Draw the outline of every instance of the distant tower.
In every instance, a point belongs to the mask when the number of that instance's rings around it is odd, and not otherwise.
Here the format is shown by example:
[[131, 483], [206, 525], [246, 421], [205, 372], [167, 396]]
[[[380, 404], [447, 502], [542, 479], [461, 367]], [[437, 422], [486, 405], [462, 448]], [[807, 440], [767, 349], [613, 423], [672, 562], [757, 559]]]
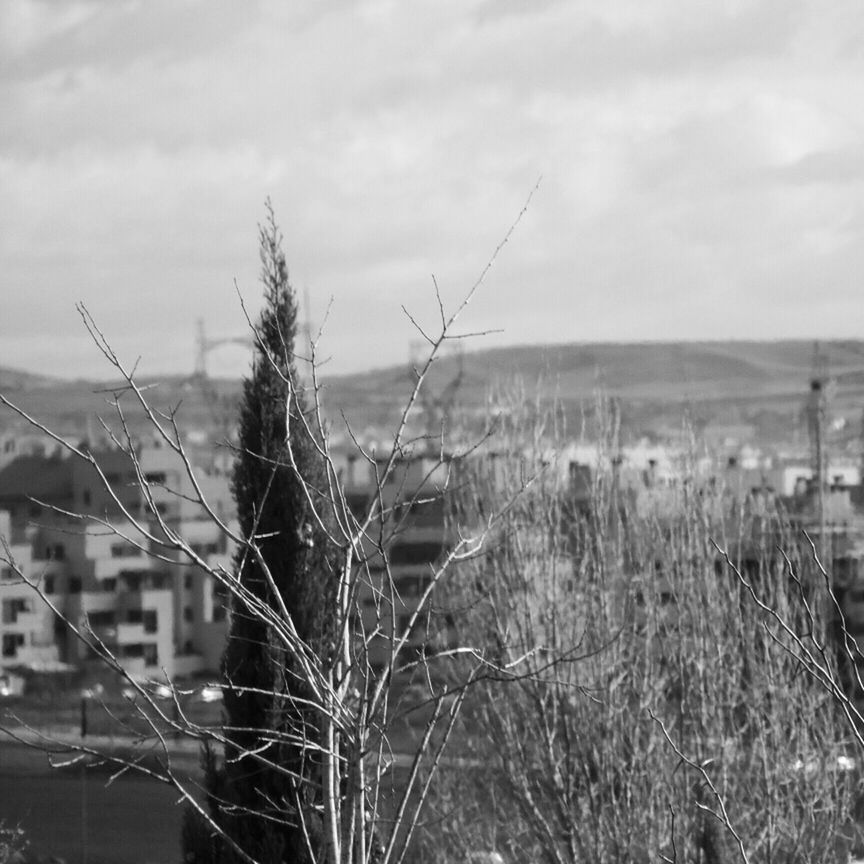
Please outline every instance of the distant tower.
[[826, 483], [828, 476], [827, 444], [825, 435], [829, 393], [828, 358], [821, 352], [818, 340], [814, 345], [810, 387], [807, 404], [808, 428], [810, 440], [811, 467], [813, 474], [813, 491], [815, 495], [815, 510], [817, 538], [817, 550], [821, 561], [825, 563], [828, 550], [826, 533], [825, 508]]
[[196, 335], [195, 361], [194, 376], [201, 378], [207, 378], [206, 364], [207, 342], [204, 319], [200, 318], [197, 320]]
[[827, 452], [825, 434], [828, 394], [828, 364], [826, 355], [821, 353], [819, 342], [814, 342], [814, 348], [809, 393], [806, 408], [810, 446], [811, 467], [815, 489], [822, 490], [827, 477]]

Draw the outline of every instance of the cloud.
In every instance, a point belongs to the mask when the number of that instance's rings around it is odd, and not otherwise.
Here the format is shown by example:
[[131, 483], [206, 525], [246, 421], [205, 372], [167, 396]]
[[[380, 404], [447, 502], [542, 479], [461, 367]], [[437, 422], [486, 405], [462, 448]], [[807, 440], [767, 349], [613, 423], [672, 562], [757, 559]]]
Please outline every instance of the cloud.
[[857, 184], [864, 181], [864, 155], [859, 150], [837, 149], [810, 152], [792, 164], [783, 166], [778, 172], [778, 180], [794, 184]]
[[59, 72], [69, 76], [81, 71], [96, 69], [113, 73], [143, 61], [165, 67], [199, 55], [228, 52], [239, 34], [254, 23], [259, 13], [258, 1], [239, 3], [234, 0], [113, 0], [75, 0], [62, 4], [49, 0], [11, 0], [2, 19], [8, 35], [3, 41], [4, 51], [0, 60], [0, 80], [17, 79], [34, 80]]
[[[673, 0], [610, 3], [590, 2], [328, 2], [302, 8], [274, 2], [124, 2], [11, 0], [0, 8], [0, 174], [0, 284], [6, 296], [20, 296], [0, 325], [0, 363], [83, 369], [85, 348], [71, 348], [68, 322], [74, 300], [83, 298], [131, 356], [158, 348], [152, 364], [191, 366], [195, 318], [204, 313], [212, 333], [243, 329], [232, 286], [234, 276], [255, 308], [255, 226], [271, 193], [286, 236], [291, 271], [299, 287], [309, 286], [315, 319], [334, 296], [330, 335], [335, 370], [401, 360], [412, 335], [400, 305], [434, 319], [433, 272], [450, 303], [474, 280], [542, 173], [544, 179], [529, 212], [465, 317], [465, 329], [505, 328], [490, 343], [674, 335], [801, 335], [807, 323], [848, 328], [849, 290], [859, 269], [861, 132], [849, 107], [864, 99], [861, 59], [848, 45], [862, 14], [840, 2], [828, 12], [813, 0], [735, 2], [698, 7]], [[821, 314], [807, 314], [807, 280], [830, 273]], [[56, 365], [59, 344], [73, 361]], [[780, 289], [784, 291], [783, 317], [775, 314]]]
[[803, 0], [762, 0], [746, 3], [692, 5], [675, 2], [601, 4], [593, 2], [541, 4], [540, 12], [517, 3], [487, 3], [480, 6], [479, 30], [466, 35], [452, 59], [468, 79], [508, 86], [518, 93], [541, 89], [570, 93], [589, 92], [621, 86], [635, 79], [670, 78], [683, 75], [715, 77], [731, 64], [778, 57], [790, 48], [806, 18]]

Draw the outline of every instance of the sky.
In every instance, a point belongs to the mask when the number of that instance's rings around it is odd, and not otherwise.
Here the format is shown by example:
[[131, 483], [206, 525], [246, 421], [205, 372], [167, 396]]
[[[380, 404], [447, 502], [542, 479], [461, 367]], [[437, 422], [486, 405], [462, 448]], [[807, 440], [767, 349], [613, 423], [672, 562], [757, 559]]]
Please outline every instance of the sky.
[[[712, 0], [423, 0], [293, 3], [264, 0], [2, 0], [0, 15], [0, 365], [56, 376], [110, 378], [110, 368], [82, 325], [75, 303], [83, 302], [123, 362], [150, 374], [192, 372], [199, 318], [210, 338], [248, 334], [240, 296], [253, 316], [260, 306], [256, 233], [269, 195], [284, 236], [290, 273], [304, 316], [321, 335], [319, 353], [331, 375], [405, 362], [419, 336], [403, 308], [431, 333], [439, 320], [435, 283], [447, 310], [458, 307], [529, 199], [530, 204], [458, 323], [456, 333], [483, 333], [467, 341], [468, 350], [527, 343], [702, 339], [847, 338], [864, 336], [864, 5], [858, 0]], [[210, 374], [239, 376], [248, 370], [247, 348], [225, 344], [207, 355]]]

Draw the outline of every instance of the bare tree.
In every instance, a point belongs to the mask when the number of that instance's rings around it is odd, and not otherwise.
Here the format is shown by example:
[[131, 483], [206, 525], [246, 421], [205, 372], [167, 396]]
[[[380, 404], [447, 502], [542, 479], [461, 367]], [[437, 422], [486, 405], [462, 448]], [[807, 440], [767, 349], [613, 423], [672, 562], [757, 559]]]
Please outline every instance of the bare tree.
[[[53, 755], [54, 760], [98, 759], [120, 772], [139, 771], [172, 786], [196, 816], [190, 829], [219, 840], [210, 846], [214, 861], [275, 861], [286, 850], [245, 846], [242, 836], [225, 827], [243, 813], [244, 803], [215, 781], [205, 787], [175, 766], [171, 751], [178, 737], [204, 745], [212, 770], [245, 768], [282, 776], [278, 796], [261, 787], [252, 816], [299, 834], [308, 860], [330, 864], [403, 862], [464, 699], [465, 689], [485, 665], [479, 658], [467, 663], [465, 678], [458, 686], [438, 669], [454, 651], [473, 652], [448, 644], [446, 623], [437, 624], [435, 600], [454, 566], [477, 555], [497, 518], [496, 513], [444, 532], [440, 520], [438, 545], [407, 598], [399, 577], [398, 547], [427, 510], [440, 513], [458, 480], [465, 454], [452, 451], [446, 429], [412, 432], [411, 418], [436, 357], [447, 342], [470, 335], [455, 333], [454, 326], [528, 208], [530, 198], [473, 285], [452, 313], [447, 313], [436, 286], [437, 324], [426, 328], [415, 315], [405, 313], [429, 348], [425, 360], [415, 368], [410, 393], [386, 448], [368, 450], [345, 423], [354, 448], [351, 461], [371, 479], [365, 496], [353, 495], [344, 461], [331, 450], [319, 379], [317, 339], [311, 344], [305, 381], [298, 377], [290, 341], [253, 326], [261, 362], [269, 364], [269, 378], [284, 406], [284, 438], [277, 452], [240, 454], [292, 476], [304, 507], [305, 528], [299, 543], [322, 543], [332, 589], [321, 594], [328, 626], [323, 639], [302, 629], [267, 546], [280, 525], [236, 524], [214, 505], [184, 446], [179, 411], [154, 408], [153, 396], [116, 354], [86, 308], [79, 306], [82, 321], [121, 384], [109, 395], [113, 416], [102, 428], [133, 474], [138, 507], [89, 449], [64, 440], [3, 395], [0, 401], [87, 465], [107, 503], [103, 511], [85, 514], [53, 506], [51, 517], [67, 532], [101, 531], [158, 562], [182, 561], [217, 584], [236, 614], [255, 623], [247, 635], [273, 656], [287, 659], [280, 681], [232, 681], [230, 663], [222, 686], [234, 698], [260, 697], [261, 705], [279, 706], [283, 717], [303, 717], [302, 723], [253, 721], [251, 727], [200, 724], [184, 711], [181, 691], [172, 685], [167, 705], [130, 672], [93, 625], [68, 617], [38, 576], [16, 559], [13, 546], [6, 543], [5, 563], [92, 654], [126, 683], [139, 721], [135, 746], [122, 752], [6, 727], [6, 732]], [[215, 563], [165, 515], [164, 499], [173, 497], [195, 506], [217, 529], [239, 564]], [[130, 404], [145, 415], [152, 435], [182, 468], [182, 482], [176, 488], [148, 477], [126, 419]], [[411, 712], [420, 717], [397, 751], [393, 733]], [[313, 478], [304, 472], [299, 451], [301, 445], [321, 466]], [[242, 577], [246, 568], [255, 566], [256, 580]]]
[[[692, 479], [669, 487], [628, 488], [616, 466], [613, 422], [596, 431], [607, 470], [571, 471], [555, 416], [522, 402], [481, 440], [457, 451], [448, 427], [417, 429], [411, 422], [441, 348], [462, 335], [453, 328], [520, 220], [521, 213], [476, 282], [450, 315], [435, 288], [438, 314], [434, 329], [407, 315], [428, 348], [387, 446], [370, 450], [345, 426], [353, 450], [346, 460], [330, 447], [315, 339], [308, 358], [297, 358], [287, 339], [252, 326], [260, 355], [286, 407], [284, 440], [277, 453], [244, 453], [295, 480], [305, 518], [292, 540], [326, 551], [325, 629], [309, 635], [292, 609], [266, 547], [280, 525], [236, 524], [215, 506], [184, 445], [178, 412], [160, 411], [82, 306], [81, 318], [121, 383], [110, 395], [114, 417], [102, 427], [133, 474], [137, 507], [90, 450], [62, 439], [3, 396], [1, 400], [88, 467], [109, 507], [86, 514], [53, 506], [53, 519], [64, 532], [101, 531], [158, 562], [183, 561], [219, 586], [235, 612], [254, 621], [251, 639], [271, 657], [285, 657], [283, 679], [223, 680], [231, 699], [259, 696], [268, 716], [249, 724], [202, 724], [185, 711], [180, 689], [172, 686], [167, 704], [135, 676], [89, 621], [71, 618], [8, 542], [4, 563], [134, 695], [138, 739], [123, 751], [6, 729], [59, 760], [100, 759], [121, 772], [138, 770], [172, 786], [196, 817], [187, 823], [217, 861], [265, 862], [286, 855], [285, 846], [252, 849], [226, 826], [239, 816], [255, 817], [299, 837], [303, 855], [317, 864], [397, 864], [408, 859], [417, 832], [434, 860], [587, 861], [836, 861], [850, 833], [860, 788], [847, 760], [858, 752], [862, 725], [843, 677], [857, 679], [860, 653], [846, 627], [839, 653], [827, 640], [824, 623], [833, 601], [824, 570], [796, 550], [779, 512], [754, 495], [740, 499]], [[248, 766], [281, 777], [250, 807], [218, 782], [203, 783], [174, 764], [177, 737], [206, 747], [212, 779]], [[152, 433], [181, 466], [183, 483], [173, 487], [149, 478], [126, 419], [131, 404], [145, 414]], [[167, 496], [195, 505], [234, 553], [217, 563], [179, 530], [162, 506]], [[405, 556], [424, 531], [434, 533], [415, 572], [404, 576]], [[321, 468], [313, 477], [304, 470], [299, 448], [311, 451]], [[247, 562], [254, 562], [258, 583], [240, 577]], [[304, 381], [294, 361], [309, 362]], [[272, 723], [276, 705], [288, 722]]]
[[586, 862], [620, 861], [805, 862], [844, 860], [852, 842], [854, 809], [862, 791], [859, 776], [848, 769], [860, 751], [846, 721], [836, 659], [815, 608], [820, 587], [810, 558], [780, 552], [796, 548], [780, 514], [757, 495], [740, 498], [707, 482], [700, 484], [694, 465], [685, 466], [675, 485], [628, 484], [615, 442], [599, 437], [598, 465], [589, 473], [570, 463], [553, 419], [519, 406], [500, 438], [495, 457], [480, 463], [465, 507], [495, 508], [496, 494], [534, 470], [542, 477], [512, 503], [453, 600], [457, 625], [484, 642], [486, 659], [497, 669], [467, 695], [460, 720], [461, 738], [471, 742], [457, 771], [447, 771], [427, 826], [431, 860], [464, 860], [470, 849], [494, 849], [507, 861]]

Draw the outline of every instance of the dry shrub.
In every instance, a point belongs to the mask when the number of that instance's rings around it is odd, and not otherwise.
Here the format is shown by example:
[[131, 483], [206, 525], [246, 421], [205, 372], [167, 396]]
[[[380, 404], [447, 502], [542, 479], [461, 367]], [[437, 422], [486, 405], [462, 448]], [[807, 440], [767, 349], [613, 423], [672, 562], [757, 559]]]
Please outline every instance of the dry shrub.
[[861, 788], [857, 771], [848, 770], [853, 737], [833, 695], [802, 670], [799, 648], [804, 644], [836, 679], [836, 657], [827, 637], [826, 602], [811, 557], [780, 553], [797, 547], [776, 507], [762, 496], [736, 497], [716, 483], [697, 482], [695, 465], [685, 466], [677, 484], [631, 489], [615, 470], [593, 472], [588, 500], [576, 496], [566, 462], [526, 418], [512, 421], [501, 433], [497, 455], [479, 461], [461, 505], [478, 519], [506, 500], [506, 490], [536, 475], [528, 490], [512, 502], [491, 546], [460, 573], [460, 590], [447, 598], [460, 630], [483, 644], [489, 670], [465, 700], [461, 730], [464, 758], [451, 760], [425, 825], [428, 860], [461, 861], [480, 851], [497, 852], [507, 861], [582, 862], [702, 861], [821, 862], [844, 860], [852, 843], [853, 809]]

